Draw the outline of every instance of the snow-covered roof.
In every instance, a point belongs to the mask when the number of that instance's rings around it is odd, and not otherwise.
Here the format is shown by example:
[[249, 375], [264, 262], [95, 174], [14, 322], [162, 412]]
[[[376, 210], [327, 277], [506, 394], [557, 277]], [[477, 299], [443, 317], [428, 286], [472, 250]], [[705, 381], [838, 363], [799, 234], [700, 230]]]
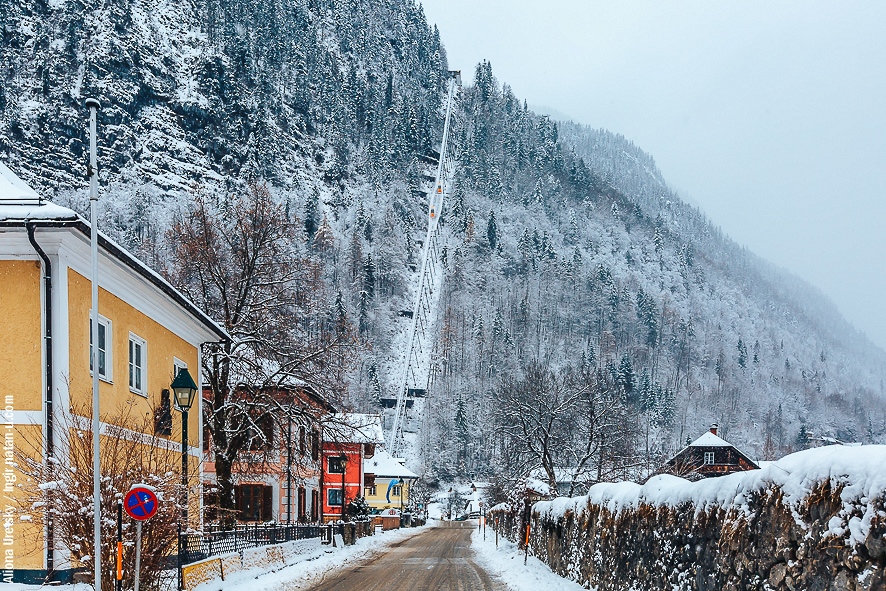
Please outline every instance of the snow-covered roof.
[[[88, 236], [91, 232], [89, 222], [72, 210], [41, 199], [37, 193], [11, 170], [0, 161], [0, 221], [5, 225], [21, 225], [31, 221], [49, 225], [53, 222], [66, 222], [62, 225], [75, 227]], [[197, 307], [159, 274], [100, 231], [98, 237], [100, 248], [122, 262], [159, 288], [200, 321], [221, 339], [229, 338], [225, 330]]]
[[0, 161], [0, 203], [21, 203], [40, 202], [40, 197], [36, 192], [16, 175], [4, 164]]
[[364, 472], [374, 474], [378, 477], [417, 478], [419, 476], [407, 468], [397, 459], [393, 457], [385, 450], [379, 448], [373, 457], [364, 460]]
[[691, 443], [688, 447], [734, 447], [734, 446], [711, 432], [708, 431]]
[[691, 443], [682, 449], [674, 456], [669, 460], [669, 464], [675, 461], [685, 452], [691, 448], [722, 447], [729, 447], [733, 449], [747, 460], [759, 467], [756, 461], [732, 444], [719, 437], [710, 431], [708, 431]]
[[325, 440], [343, 443], [363, 443], [384, 444], [384, 436], [379, 415], [356, 413], [336, 413], [325, 423]]
[[0, 161], [0, 220], [4, 221], [51, 220], [61, 220], [70, 221], [78, 219], [78, 215], [72, 210], [45, 201], [26, 183], [4, 164]]

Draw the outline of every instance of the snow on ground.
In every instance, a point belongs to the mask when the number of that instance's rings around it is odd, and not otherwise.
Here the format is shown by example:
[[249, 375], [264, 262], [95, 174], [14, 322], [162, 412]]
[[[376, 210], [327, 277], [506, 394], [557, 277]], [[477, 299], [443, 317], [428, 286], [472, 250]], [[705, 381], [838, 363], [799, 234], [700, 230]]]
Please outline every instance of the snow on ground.
[[320, 545], [318, 539], [316, 547], [304, 555], [302, 560], [273, 572], [259, 575], [249, 580], [238, 579], [202, 585], [195, 591], [266, 591], [275, 590], [296, 591], [309, 588], [320, 583], [327, 578], [385, 551], [391, 545], [425, 531], [424, 527], [393, 530], [358, 539], [354, 545], [334, 548]]
[[[425, 527], [394, 530], [358, 539], [354, 545], [334, 548], [321, 545], [319, 539], [309, 541], [317, 543], [307, 545], [308, 550], [296, 564], [289, 565], [272, 572], [244, 577], [236, 577], [228, 581], [216, 581], [198, 586], [196, 591], [299, 591], [320, 583], [327, 577], [335, 574], [360, 562], [371, 559], [377, 554], [383, 552], [391, 545], [427, 530]], [[40, 591], [44, 588], [40, 585], [4, 584], [3, 591]], [[87, 584], [55, 585], [51, 588], [58, 591], [92, 591], [92, 586]], [[176, 585], [173, 580], [172, 589]]]
[[485, 542], [482, 530], [474, 530], [472, 537], [472, 549], [474, 553], [475, 562], [492, 576], [496, 577], [508, 586], [511, 591], [585, 591], [584, 587], [573, 581], [561, 577], [554, 573], [542, 562], [531, 555], [524, 566], [524, 554], [518, 550], [517, 545], [501, 536], [496, 547], [495, 532], [490, 528], [486, 528]]

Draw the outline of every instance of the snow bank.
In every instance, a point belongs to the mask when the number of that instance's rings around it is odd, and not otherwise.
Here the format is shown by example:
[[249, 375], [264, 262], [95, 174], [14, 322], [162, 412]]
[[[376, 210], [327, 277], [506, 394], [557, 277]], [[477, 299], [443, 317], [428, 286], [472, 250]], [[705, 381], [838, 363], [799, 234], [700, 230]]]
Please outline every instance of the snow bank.
[[[676, 508], [688, 504], [694, 506], [696, 515], [714, 506], [748, 515], [752, 512], [750, 501], [752, 495], [774, 486], [782, 492], [784, 499], [795, 511], [817, 486], [828, 481], [835, 490], [839, 490], [843, 508], [831, 521], [829, 532], [839, 537], [848, 531], [850, 544], [862, 543], [869, 533], [871, 520], [877, 512], [868, 500], [886, 495], [886, 445], [848, 446], [836, 445], [796, 452], [768, 465], [761, 469], [693, 482], [672, 475], [657, 475], [642, 485], [629, 482], [596, 484], [585, 497], [562, 498], [536, 503], [533, 511], [543, 519], [556, 520], [570, 512], [579, 514], [591, 506], [605, 507], [612, 514], [646, 505]], [[865, 504], [864, 516], [860, 517], [850, 515], [859, 504]]]
[[505, 583], [511, 591], [585, 591], [584, 587], [575, 582], [553, 573], [550, 568], [537, 558], [530, 556], [524, 566], [524, 556], [513, 542], [501, 537], [496, 544], [494, 531], [488, 527], [485, 541], [482, 530], [474, 530], [472, 537], [472, 548], [476, 562], [490, 574]]
[[[627, 482], [595, 485], [585, 497], [556, 499], [534, 504], [528, 550], [557, 573], [586, 587], [604, 590], [689, 591], [712, 588], [724, 591], [810, 589], [834, 591], [881, 591], [886, 588], [886, 446], [830, 446], [792, 454], [757, 470], [694, 482], [668, 475], [656, 476], [642, 485]], [[517, 540], [523, 533], [519, 512], [498, 506], [489, 519], [503, 534]]]

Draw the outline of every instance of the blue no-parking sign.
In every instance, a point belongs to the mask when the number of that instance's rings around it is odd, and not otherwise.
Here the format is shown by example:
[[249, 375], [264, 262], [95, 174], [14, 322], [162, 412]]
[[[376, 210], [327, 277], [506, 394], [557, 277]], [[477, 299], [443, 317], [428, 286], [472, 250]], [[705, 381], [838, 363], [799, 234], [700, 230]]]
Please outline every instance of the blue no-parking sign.
[[148, 520], [156, 514], [159, 505], [157, 497], [153, 491], [146, 487], [136, 486], [131, 489], [124, 498], [124, 508], [128, 515], [134, 519], [140, 521]]

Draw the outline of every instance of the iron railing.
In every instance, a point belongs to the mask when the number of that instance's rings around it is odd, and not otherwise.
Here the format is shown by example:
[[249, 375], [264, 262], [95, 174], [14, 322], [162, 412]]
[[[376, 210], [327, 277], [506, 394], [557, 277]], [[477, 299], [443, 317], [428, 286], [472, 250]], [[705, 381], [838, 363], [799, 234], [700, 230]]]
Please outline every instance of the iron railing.
[[216, 526], [207, 525], [202, 533], [182, 533], [179, 537], [179, 547], [180, 565], [186, 565], [216, 555], [241, 551], [245, 549], [302, 539], [319, 538], [329, 526], [310, 524], [284, 525], [279, 524], [257, 524], [237, 526], [232, 529], [222, 529]]

